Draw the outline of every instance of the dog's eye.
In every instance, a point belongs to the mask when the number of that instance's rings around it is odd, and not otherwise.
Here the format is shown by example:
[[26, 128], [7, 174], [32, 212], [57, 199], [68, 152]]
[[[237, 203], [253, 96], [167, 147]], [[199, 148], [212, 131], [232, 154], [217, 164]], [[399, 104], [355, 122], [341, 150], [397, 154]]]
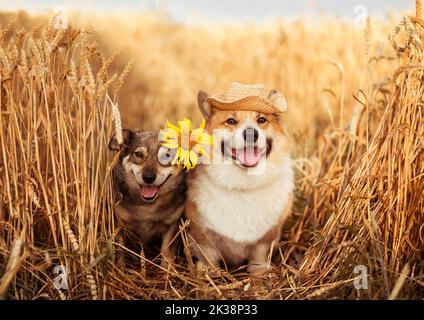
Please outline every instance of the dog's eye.
[[265, 117], [261, 117], [257, 119], [257, 121], [259, 124], [263, 124], [267, 122], [268, 121]]
[[134, 151], [134, 156], [140, 159], [143, 159], [143, 153], [139, 151], [135, 152]]
[[235, 119], [231, 118], [230, 118], [226, 120], [226, 124], [231, 125], [235, 125], [237, 122]]

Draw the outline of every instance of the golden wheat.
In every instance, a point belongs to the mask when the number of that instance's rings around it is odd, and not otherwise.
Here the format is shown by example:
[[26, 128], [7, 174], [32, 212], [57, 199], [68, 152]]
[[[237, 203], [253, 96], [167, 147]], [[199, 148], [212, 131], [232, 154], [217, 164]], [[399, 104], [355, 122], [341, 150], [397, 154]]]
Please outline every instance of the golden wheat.
[[[390, 32], [393, 26], [368, 21], [366, 30], [359, 30], [338, 21], [330, 21], [318, 27], [298, 22], [289, 24], [278, 22], [268, 26], [246, 24], [229, 26], [181, 26], [153, 14], [144, 14], [143, 19], [110, 17], [107, 22], [97, 17], [88, 17], [97, 33], [78, 28], [56, 29], [42, 18], [23, 16], [11, 20], [9, 14], [0, 31], [0, 69], [0, 298], [13, 299], [192, 299], [211, 298], [228, 299], [403, 298], [422, 299], [424, 207], [424, 146], [423, 27], [421, 1], [416, 1], [416, 17], [406, 17]], [[261, 277], [249, 277], [243, 268], [224, 270], [212, 275], [197, 276], [188, 245], [187, 220], [180, 227], [181, 251], [175, 262], [166, 269], [144, 251], [125, 246], [117, 239], [130, 236], [114, 223], [111, 172], [118, 158], [108, 154], [107, 143], [114, 132], [122, 143], [122, 127], [158, 128], [166, 117], [201, 117], [196, 107], [196, 92], [203, 88], [211, 93], [222, 90], [234, 80], [244, 82], [263, 82], [273, 84], [285, 94], [290, 106], [285, 119], [296, 143], [294, 152], [297, 177], [297, 189], [293, 218], [284, 229], [283, 237], [273, 261], [273, 272]], [[355, 290], [354, 265], [367, 265], [369, 285], [368, 290]], [[52, 267], [63, 265], [68, 271], [69, 290], [56, 290]], [[30, 32], [13, 30], [20, 24], [28, 26]]]

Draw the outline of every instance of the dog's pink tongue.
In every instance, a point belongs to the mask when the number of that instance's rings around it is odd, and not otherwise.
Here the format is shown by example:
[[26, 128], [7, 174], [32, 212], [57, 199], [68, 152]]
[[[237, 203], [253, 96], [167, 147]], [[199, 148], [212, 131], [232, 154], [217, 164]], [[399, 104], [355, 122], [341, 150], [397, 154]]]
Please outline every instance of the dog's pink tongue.
[[249, 147], [241, 151], [239, 149], [238, 154], [238, 158], [241, 163], [246, 166], [251, 167], [257, 165], [258, 161], [259, 163], [260, 155], [255, 148], [249, 148]]
[[142, 186], [141, 191], [142, 196], [145, 198], [151, 198], [155, 196], [158, 191], [158, 186]]

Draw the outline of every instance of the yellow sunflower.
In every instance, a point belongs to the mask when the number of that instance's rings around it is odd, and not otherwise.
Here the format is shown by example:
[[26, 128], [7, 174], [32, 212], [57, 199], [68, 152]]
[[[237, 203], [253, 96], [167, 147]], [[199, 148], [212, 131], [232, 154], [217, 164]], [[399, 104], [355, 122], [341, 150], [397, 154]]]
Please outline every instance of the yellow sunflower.
[[166, 147], [172, 150], [176, 150], [175, 155], [171, 162], [172, 165], [181, 165], [188, 171], [196, 166], [200, 155], [209, 158], [209, 155], [207, 151], [213, 143], [212, 136], [205, 131], [205, 119], [203, 119], [199, 128], [192, 130], [192, 125], [190, 120], [186, 118], [182, 120], [178, 121], [178, 126], [174, 125], [167, 120], [165, 128], [161, 130], [162, 146]]

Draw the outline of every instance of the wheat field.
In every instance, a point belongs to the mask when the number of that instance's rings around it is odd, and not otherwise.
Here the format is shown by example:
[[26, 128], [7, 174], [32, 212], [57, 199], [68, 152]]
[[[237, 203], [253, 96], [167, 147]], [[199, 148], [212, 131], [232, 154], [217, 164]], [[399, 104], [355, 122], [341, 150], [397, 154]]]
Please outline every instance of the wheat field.
[[[28, 15], [24, 12], [3, 12], [0, 18], [0, 299], [424, 299], [423, 257], [424, 237], [424, 24], [420, 1], [411, 2], [411, 12], [400, 21], [369, 21], [364, 29], [334, 18], [318, 24], [305, 21], [210, 25], [206, 24], [184, 25], [174, 22], [161, 12], [146, 12], [127, 17], [73, 15], [67, 29], [55, 29], [52, 17]], [[156, 129], [164, 125], [166, 119], [175, 121], [185, 116], [200, 124], [201, 116], [196, 105], [196, 94], [200, 89], [212, 94], [225, 90], [232, 81], [269, 84], [285, 94], [289, 107], [284, 119], [291, 137], [296, 174], [296, 188], [293, 218], [286, 224], [270, 273], [256, 277], [248, 276], [243, 268], [223, 270], [218, 274], [199, 276], [192, 266], [190, 251], [185, 247], [188, 221], [183, 222], [179, 235], [182, 239], [178, 259], [165, 270], [159, 265], [157, 257], [148, 257], [142, 248], [122, 245], [118, 237], [131, 237], [115, 222], [111, 171], [117, 160], [106, 148], [115, 128], [111, 101], [118, 106], [123, 127], [135, 129]], [[367, 289], [355, 289], [355, 266], [367, 266]], [[57, 289], [58, 265], [67, 269], [67, 289]]]

